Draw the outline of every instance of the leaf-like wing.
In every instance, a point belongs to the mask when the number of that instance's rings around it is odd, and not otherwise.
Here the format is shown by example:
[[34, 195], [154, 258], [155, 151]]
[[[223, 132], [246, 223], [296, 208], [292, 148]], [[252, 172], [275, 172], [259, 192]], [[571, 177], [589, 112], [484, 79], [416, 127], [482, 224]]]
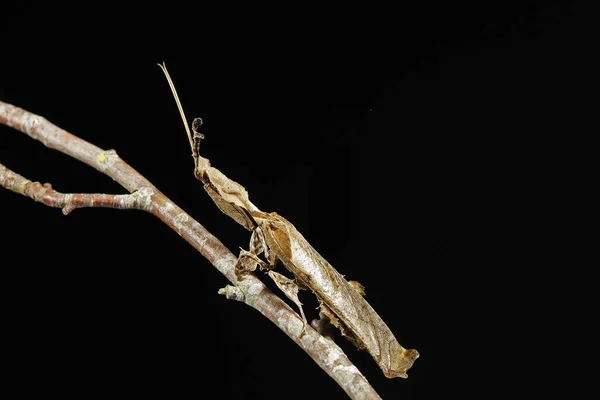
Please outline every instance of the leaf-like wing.
[[418, 351], [404, 349], [398, 342], [389, 328], [359, 292], [320, 255], [304, 238], [291, 223], [275, 213], [271, 213], [270, 218], [266, 220], [267, 226], [263, 227], [269, 247], [275, 252], [287, 269], [295, 275], [299, 281], [312, 290], [321, 302], [327, 306], [348, 329], [353, 337], [352, 341], [359, 347], [365, 347], [388, 377], [407, 377], [406, 372], [418, 356]]

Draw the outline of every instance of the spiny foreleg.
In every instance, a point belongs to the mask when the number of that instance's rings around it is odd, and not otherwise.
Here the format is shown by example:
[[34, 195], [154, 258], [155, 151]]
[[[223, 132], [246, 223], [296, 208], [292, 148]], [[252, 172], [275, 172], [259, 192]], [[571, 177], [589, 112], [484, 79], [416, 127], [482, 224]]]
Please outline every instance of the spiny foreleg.
[[[256, 227], [252, 232], [250, 240], [250, 247], [249, 251], [241, 249], [239, 256], [234, 268], [237, 277], [240, 278], [246, 273], [255, 271], [257, 266], [259, 266], [261, 270], [269, 270], [274, 268], [277, 260], [275, 254], [269, 250], [264, 234], [260, 228], [261, 227]], [[260, 253], [265, 253], [266, 262], [259, 257]]]

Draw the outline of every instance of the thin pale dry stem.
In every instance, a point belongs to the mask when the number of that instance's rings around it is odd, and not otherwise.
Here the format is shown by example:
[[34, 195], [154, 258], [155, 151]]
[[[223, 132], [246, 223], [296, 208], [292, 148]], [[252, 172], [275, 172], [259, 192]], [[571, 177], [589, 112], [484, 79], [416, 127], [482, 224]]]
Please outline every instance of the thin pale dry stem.
[[164, 73], [172, 92], [180, 113], [192, 150], [194, 149], [194, 144], [191, 132], [182, 106], [178, 95], [169, 73], [164, 62], [158, 65]]
[[[352, 364], [340, 348], [331, 340], [322, 336], [310, 327], [306, 327], [304, 334], [300, 335], [304, 327], [302, 320], [284, 301], [274, 294], [255, 275], [247, 274], [240, 281], [235, 277], [234, 266], [237, 259], [221, 242], [190, 216], [172, 202], [145, 178], [126, 163], [112, 150], [105, 151], [59, 128], [43, 118], [19, 108], [0, 101], [0, 123], [14, 128], [41, 142], [48, 147], [58, 150], [95, 168], [112, 178], [133, 194], [129, 195], [81, 195], [75, 203], [81, 205], [89, 204], [93, 196], [114, 196], [105, 198], [105, 205], [119, 196], [130, 196], [117, 201], [135, 201], [133, 192], [143, 196], [137, 200], [143, 207], [128, 207], [150, 212], [174, 230], [197, 250], [235, 285], [235, 290], [230, 289], [230, 298], [242, 301], [257, 310], [274, 323], [296, 343], [329, 375], [340, 385], [351, 399], [380, 399], [378, 395], [358, 369]], [[3, 167], [0, 171], [0, 185], [14, 191], [24, 194], [20, 189], [22, 182], [28, 182], [34, 195], [26, 194], [35, 199], [43, 190], [42, 201], [47, 196], [58, 205], [68, 206], [73, 200], [74, 195], [67, 201], [66, 195], [54, 192], [55, 199], [48, 192], [51, 188], [33, 183]]]

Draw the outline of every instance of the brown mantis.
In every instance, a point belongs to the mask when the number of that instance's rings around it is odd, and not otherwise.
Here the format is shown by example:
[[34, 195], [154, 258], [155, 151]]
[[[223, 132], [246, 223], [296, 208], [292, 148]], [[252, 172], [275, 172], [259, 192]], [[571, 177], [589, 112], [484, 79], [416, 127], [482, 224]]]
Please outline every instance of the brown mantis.
[[[407, 377], [407, 371], [420, 355], [416, 350], [402, 348], [388, 327], [364, 298], [364, 288], [358, 282], [348, 281], [327, 262], [306, 240], [289, 221], [276, 213], [267, 213], [259, 210], [249, 199], [248, 194], [244, 187], [228, 178], [217, 169], [211, 166], [209, 160], [199, 155], [199, 145], [203, 135], [197, 132], [203, 121], [197, 117], [192, 124], [193, 136], [190, 129], [173, 83], [164, 63], [159, 65], [165, 74], [180, 112], [189, 140], [195, 164], [194, 176], [204, 184], [204, 188], [221, 211], [252, 232], [249, 251], [242, 250], [236, 264], [236, 274], [240, 277], [258, 267], [268, 270], [268, 274], [289, 299], [299, 307], [305, 328], [307, 323], [298, 295], [298, 289], [310, 289], [319, 300], [321, 311], [358, 349], [367, 349], [388, 378]], [[295, 276], [294, 281], [272, 270], [278, 260]], [[258, 256], [264, 254], [264, 260]]]

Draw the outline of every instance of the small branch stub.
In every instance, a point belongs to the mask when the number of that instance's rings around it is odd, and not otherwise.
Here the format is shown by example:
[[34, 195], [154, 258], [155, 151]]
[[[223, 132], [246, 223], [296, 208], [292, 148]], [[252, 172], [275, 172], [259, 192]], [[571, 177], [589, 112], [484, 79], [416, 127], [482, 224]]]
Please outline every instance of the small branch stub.
[[218, 294], [223, 295], [228, 299], [232, 300], [241, 301], [243, 302], [245, 297], [243, 293], [240, 289], [236, 287], [231, 285], [228, 285], [223, 288], [219, 289]]

